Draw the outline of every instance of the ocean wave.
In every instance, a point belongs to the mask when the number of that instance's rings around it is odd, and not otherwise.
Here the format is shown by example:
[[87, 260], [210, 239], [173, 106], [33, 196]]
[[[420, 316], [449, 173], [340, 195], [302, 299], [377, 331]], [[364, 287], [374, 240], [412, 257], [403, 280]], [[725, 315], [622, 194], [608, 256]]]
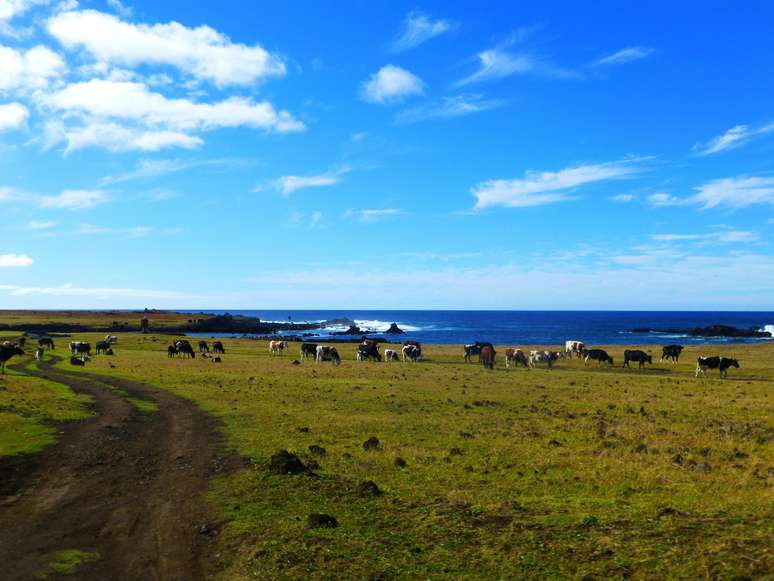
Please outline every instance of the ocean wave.
[[770, 333], [774, 338], [774, 324], [767, 324], [760, 328], [759, 331], [763, 332], [767, 332]]

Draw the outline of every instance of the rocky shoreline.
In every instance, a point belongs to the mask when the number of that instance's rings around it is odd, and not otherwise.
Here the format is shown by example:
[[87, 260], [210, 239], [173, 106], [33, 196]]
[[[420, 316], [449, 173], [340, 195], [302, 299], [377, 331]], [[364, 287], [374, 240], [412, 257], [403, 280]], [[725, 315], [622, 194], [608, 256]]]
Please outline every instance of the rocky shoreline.
[[718, 324], [705, 327], [698, 327], [691, 329], [666, 329], [644, 328], [636, 328], [631, 330], [632, 333], [658, 333], [687, 335], [693, 337], [718, 337], [741, 338], [770, 338], [773, 336], [767, 331], [761, 331], [757, 328], [743, 329], [727, 325], [720, 325]]

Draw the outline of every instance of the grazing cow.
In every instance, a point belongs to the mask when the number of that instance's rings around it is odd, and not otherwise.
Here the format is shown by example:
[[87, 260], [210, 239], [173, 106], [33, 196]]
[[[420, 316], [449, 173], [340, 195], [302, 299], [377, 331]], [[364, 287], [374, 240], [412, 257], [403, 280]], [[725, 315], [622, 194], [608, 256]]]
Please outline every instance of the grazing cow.
[[613, 359], [605, 350], [599, 349], [585, 349], [582, 354], [584, 361], [584, 365], [588, 365], [589, 360], [596, 360], [600, 366], [604, 362], [608, 362], [612, 367], [613, 363]]
[[384, 357], [385, 361], [399, 361], [399, 359], [398, 355], [396, 351], [392, 349], [386, 349], [384, 352]]
[[481, 347], [480, 353], [479, 357], [481, 362], [486, 369], [494, 369], [496, 354], [496, 352], [493, 347], [489, 344], [488, 344]]
[[581, 358], [585, 349], [585, 345], [582, 341], [572, 340], [567, 340], [565, 343], [565, 352], [566, 356], [572, 358], [574, 354], [575, 357]]
[[494, 346], [489, 342], [480, 342], [478, 341], [473, 344], [464, 345], [465, 362], [471, 362], [473, 355], [479, 355], [479, 363], [482, 360], [481, 355], [481, 351], [483, 347], [487, 346], [494, 350]]
[[178, 341], [175, 346], [176, 348], [176, 352], [185, 358], [187, 357], [193, 359], [196, 357], [194, 350], [189, 341], [182, 340], [184, 341]]
[[414, 345], [408, 344], [410, 345], [405, 345], [402, 349], [403, 362], [416, 362], [420, 359], [421, 355], [421, 349]]
[[79, 358], [75, 356], [71, 356], [70, 360], [70, 364], [74, 366], [85, 366], [86, 362], [87, 361], [83, 358]]
[[331, 361], [334, 365], [338, 365], [341, 363], [341, 359], [336, 348], [319, 345], [316, 351], [316, 362], [321, 363], [325, 361]]
[[[213, 344], [213, 352], [216, 353], [221, 354], [225, 354], [225, 349], [223, 343], [220, 341], [214, 341]], [[287, 344], [285, 341], [285, 346], [287, 346]]]
[[105, 353], [109, 350], [110, 350], [110, 343], [109, 343], [105, 341], [98, 341], [95, 346], [96, 354]]
[[673, 364], [676, 364], [679, 360], [680, 355], [683, 349], [682, 345], [673, 344], [673, 345], [662, 346], [662, 350], [661, 361], [665, 360], [671, 360]]
[[200, 354], [203, 353], [207, 353], [210, 351], [209, 346], [207, 342], [201, 339], [198, 343], [198, 349]]
[[731, 367], [739, 368], [740, 366], [738, 360], [734, 358], [729, 358], [721, 356], [717, 356], [707, 357], [699, 356], [697, 362], [697, 366], [695, 375], [697, 378], [700, 373], [705, 378], [707, 369], [718, 369], [720, 378], [725, 378], [727, 374], [727, 370]]
[[20, 347], [16, 346], [0, 346], [0, 373], [5, 373], [5, 366], [6, 362], [14, 356], [19, 356], [24, 354], [24, 351]]
[[527, 357], [523, 351], [518, 349], [509, 348], [505, 350], [505, 360], [506, 366], [508, 369], [512, 363], [517, 366], [520, 365], [527, 367], [529, 365]]
[[381, 355], [379, 352], [377, 343], [363, 343], [358, 345], [357, 354], [357, 360], [360, 361], [366, 360], [381, 361], [382, 359]]
[[77, 341], [78, 342], [70, 342], [69, 346], [71, 355], [91, 355], [91, 347], [90, 343]]
[[36, 361], [41, 362], [43, 359], [45, 350], [41, 347], [37, 347], [35, 354], [35, 357]]
[[51, 350], [55, 349], [54, 348], [54, 340], [48, 337], [43, 337], [45, 338], [40, 338], [38, 341], [38, 346], [41, 347], [46, 347]]
[[648, 354], [641, 350], [624, 350], [624, 360], [623, 367], [629, 367], [629, 361], [638, 362], [638, 369], [644, 369], [646, 363], [652, 365], [652, 356]]
[[530, 351], [530, 366], [534, 368], [541, 363], [545, 363], [550, 370], [552, 368], [554, 363], [558, 357], [556, 353], [546, 350], [542, 351]]
[[403, 342], [403, 347], [408, 346], [412, 346], [416, 348], [418, 353], [417, 359], [418, 358], [419, 360], [422, 356], [422, 350], [420, 342], [413, 340], [408, 340]]
[[117, 336], [113, 335], [107, 335], [104, 339], [105, 342], [109, 345], [116, 344], [118, 340]]
[[283, 351], [287, 346], [287, 341], [269, 341], [269, 351], [270, 355], [282, 355]]
[[171, 358], [176, 356], [178, 352], [176, 347], [173, 345], [169, 345], [167, 349], [168, 357]]
[[309, 357], [315, 358], [316, 356], [318, 344], [314, 343], [302, 343], [300, 349], [300, 358], [305, 359]]

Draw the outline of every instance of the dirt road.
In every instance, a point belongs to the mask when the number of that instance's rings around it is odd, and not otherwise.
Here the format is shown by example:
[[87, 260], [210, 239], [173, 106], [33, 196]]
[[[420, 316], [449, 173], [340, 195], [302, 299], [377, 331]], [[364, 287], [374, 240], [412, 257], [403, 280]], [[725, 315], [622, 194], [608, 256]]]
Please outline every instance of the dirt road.
[[[42, 363], [32, 374], [49, 379], [94, 397], [95, 418], [62, 426], [58, 442], [35, 456], [0, 466], [0, 577], [7, 581], [33, 579], [57, 550], [74, 549], [99, 553], [98, 559], [81, 567], [70, 579], [173, 580], [205, 579], [213, 572], [209, 554], [217, 528], [203, 503], [209, 477], [226, 465], [215, 420], [184, 399], [140, 383], [90, 374], [62, 371]], [[142, 412], [125, 399], [127, 395], [157, 403], [158, 412]]]

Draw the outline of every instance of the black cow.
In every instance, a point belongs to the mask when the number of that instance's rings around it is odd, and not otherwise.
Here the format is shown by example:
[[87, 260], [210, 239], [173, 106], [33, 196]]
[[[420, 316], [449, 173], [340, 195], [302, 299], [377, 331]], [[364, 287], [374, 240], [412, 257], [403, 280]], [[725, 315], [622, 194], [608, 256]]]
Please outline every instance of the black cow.
[[43, 337], [45, 338], [40, 338], [38, 341], [38, 346], [41, 347], [46, 347], [51, 350], [55, 349], [54, 348], [54, 340], [48, 337]]
[[184, 357], [189, 357], [195, 360], [195, 353], [190, 343], [186, 342], [178, 345], [176, 351]]
[[220, 341], [214, 341], [213, 344], [213, 352], [216, 353], [221, 354], [225, 354], [225, 349], [223, 343]]
[[87, 360], [73, 356], [71, 356], [70, 360], [70, 364], [74, 366], [85, 366]]
[[105, 353], [105, 355], [109, 349], [110, 351], [110, 343], [106, 341], [98, 341], [95, 346], [96, 354]]
[[734, 358], [729, 358], [721, 356], [704, 357], [700, 356], [697, 361], [696, 376], [697, 378], [700, 372], [703, 377], [706, 377], [706, 369], [718, 369], [719, 371], [720, 378], [726, 378], [727, 370], [731, 367], [739, 368], [740, 366], [738, 360]]
[[168, 357], [171, 358], [176, 356], [178, 351], [177, 352], [177, 348], [173, 345], [169, 345], [167, 349]]
[[608, 362], [613, 366], [613, 359], [605, 350], [599, 349], [586, 349], [582, 353], [584, 360], [584, 365], [588, 364], [589, 360], [596, 360], [600, 366], [602, 362]]
[[309, 357], [316, 358], [318, 344], [314, 343], [302, 343], [300, 349], [300, 355], [301, 359], [305, 359]]
[[652, 356], [648, 354], [641, 350], [624, 350], [624, 362], [623, 367], [629, 367], [629, 361], [638, 362], [638, 369], [644, 369], [646, 363], [653, 365], [652, 364]]
[[91, 355], [91, 347], [90, 343], [77, 341], [78, 342], [71, 342], [69, 345], [70, 350], [72, 355]]
[[23, 349], [17, 346], [0, 346], [0, 373], [5, 373], [5, 363], [14, 356], [23, 355], [24, 353]]
[[357, 359], [361, 361], [365, 360], [382, 361], [382, 357], [378, 349], [378, 345], [371, 343], [366, 344], [359, 344], [357, 352]]
[[680, 355], [683, 349], [682, 345], [673, 344], [673, 345], [662, 346], [662, 350], [661, 361], [665, 360], [671, 360], [673, 364], [676, 364], [679, 360]]
[[341, 363], [341, 359], [336, 348], [332, 347], [324, 346], [321, 345], [317, 347], [316, 356], [316, 362], [319, 363], [326, 361], [330, 361], [334, 363], [334, 365], [338, 365]]
[[494, 346], [489, 342], [480, 342], [478, 341], [473, 344], [464, 345], [464, 358], [465, 362], [470, 363], [473, 355], [479, 355], [479, 362], [481, 362], [481, 352], [484, 347], [488, 347], [494, 350]]
[[199, 353], [208, 353], [210, 350], [207, 342], [203, 340], [199, 340], [198, 345]]

